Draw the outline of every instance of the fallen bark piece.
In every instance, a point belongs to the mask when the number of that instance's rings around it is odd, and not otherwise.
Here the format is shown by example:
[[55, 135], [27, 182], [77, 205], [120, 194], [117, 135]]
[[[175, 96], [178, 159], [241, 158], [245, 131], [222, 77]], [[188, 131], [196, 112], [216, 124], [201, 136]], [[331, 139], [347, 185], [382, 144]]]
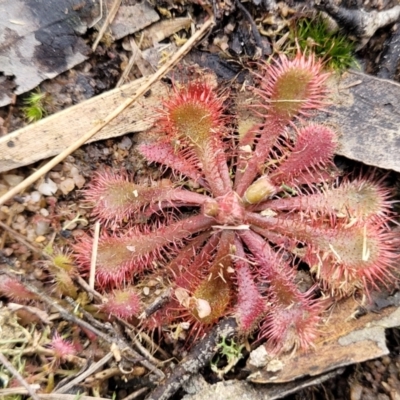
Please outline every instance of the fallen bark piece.
[[332, 92], [332, 104], [328, 109], [327, 113], [321, 113], [317, 116], [317, 120], [328, 124], [340, 135], [337, 153], [357, 161], [373, 166], [386, 169], [390, 169], [400, 172], [400, 159], [398, 155], [400, 148], [400, 84], [393, 81], [378, 78], [355, 71], [351, 71], [343, 74], [340, 80], [334, 83], [331, 88]]
[[[145, 79], [140, 79], [131, 83], [100, 95], [48, 117], [34, 124], [25, 127], [0, 138], [0, 172], [10, 170], [58, 154], [104, 119], [109, 112], [135, 93]], [[95, 135], [89, 142], [123, 135], [129, 132], [138, 132], [148, 129], [151, 125], [152, 108], [157, 105], [166, 94], [166, 87], [158, 81], [152, 87], [150, 94], [124, 111]]]
[[327, 315], [327, 324], [321, 328], [321, 333], [314, 349], [307, 353], [299, 354], [295, 356], [285, 355], [270, 358], [262, 368], [256, 367], [248, 361], [248, 367], [252, 372], [248, 378], [249, 382], [264, 384], [290, 382], [296, 379], [312, 376], [317, 376], [341, 367], [377, 358], [389, 354], [389, 350], [386, 345], [385, 329], [400, 326], [400, 308], [396, 306], [386, 308], [377, 313], [369, 313], [355, 320], [360, 305], [353, 297], [337, 304], [330, 315]]
[[258, 385], [243, 381], [235, 380], [224, 381], [211, 385], [194, 394], [185, 395], [182, 400], [201, 400], [205, 399], [210, 400], [271, 400], [280, 399], [291, 394], [295, 393], [312, 385], [318, 385], [335, 376], [343, 372], [343, 370], [337, 370], [321, 376], [306, 379], [301, 381], [291, 382], [283, 384], [271, 384], [267, 386]]
[[385, 41], [384, 45], [384, 49], [380, 58], [379, 65], [379, 69], [376, 75], [380, 78], [387, 79], [395, 79], [397, 70], [400, 62], [400, 27], [397, 23], [395, 28], [393, 28], [391, 36]]
[[[79, 5], [69, 0], [48, 0], [44, 3], [20, 0], [2, 2], [0, 28], [0, 107], [10, 103], [14, 94], [18, 95], [26, 92], [34, 88], [46, 79], [50, 79], [86, 60], [91, 52], [90, 48], [80, 36], [85, 33], [87, 29], [98, 16], [100, 12], [99, 3], [91, 0], [80, 0]], [[158, 14], [148, 3], [144, 1], [134, 5], [122, 5], [110, 27], [114, 40], [136, 32], [159, 20]]]
[[[130, 34], [135, 33], [153, 23], [159, 20], [159, 16], [152, 6], [146, 0], [133, 5], [126, 4], [123, 1], [115, 17], [110, 26], [112, 36], [114, 40], [118, 40]], [[114, 0], [107, 0], [108, 7], [112, 6]], [[103, 23], [105, 19], [103, 15], [103, 19], [98, 22], [99, 26]]]
[[45, 79], [50, 79], [80, 63], [85, 60], [90, 49], [79, 35], [85, 32], [92, 15], [97, 16], [93, 1], [83, 0], [80, 8], [76, 9], [70, 0], [48, 0], [44, 3], [40, 3], [22, 0], [1, 2], [0, 43], [0, 107], [9, 104], [14, 93], [20, 94], [32, 89]]

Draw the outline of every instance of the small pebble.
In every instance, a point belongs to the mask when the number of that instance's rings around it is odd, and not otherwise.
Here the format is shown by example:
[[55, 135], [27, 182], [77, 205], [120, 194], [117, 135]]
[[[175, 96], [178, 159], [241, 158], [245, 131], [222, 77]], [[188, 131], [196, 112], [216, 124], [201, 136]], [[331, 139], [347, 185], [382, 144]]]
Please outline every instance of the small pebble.
[[363, 386], [358, 382], [354, 382], [356, 383], [351, 384], [350, 389], [350, 400], [362, 400], [362, 398]]
[[1, 206], [0, 208], [0, 212], [5, 213], [3, 214], [9, 215], [10, 211], [8, 206]]
[[40, 214], [45, 217], [49, 216], [49, 211], [47, 209], [43, 208], [40, 209]]
[[72, 167], [71, 171], [71, 175], [76, 186], [80, 189], [84, 186], [85, 182], [85, 178], [81, 175], [76, 167]]
[[41, 243], [47, 239], [43, 236], [38, 236], [37, 238], [36, 236], [35, 242], [40, 243]]
[[50, 226], [49, 222], [45, 220], [41, 220], [36, 223], [35, 231], [39, 238], [40, 237], [41, 237], [49, 232], [49, 228]]
[[65, 238], [69, 238], [73, 235], [72, 234], [70, 231], [66, 230], [61, 230], [60, 233], [61, 236]]
[[264, 345], [261, 345], [254, 350], [250, 352], [249, 364], [255, 367], [260, 368], [261, 368], [268, 364], [268, 363], [271, 358], [266, 349]]
[[0, 196], [1, 196], [7, 193], [9, 189], [9, 186], [5, 184], [1, 183], [0, 184]]
[[274, 373], [280, 371], [284, 368], [285, 364], [280, 360], [276, 359], [272, 360], [267, 364], [266, 371]]
[[35, 230], [31, 228], [28, 228], [26, 231], [26, 238], [31, 242], [35, 241], [36, 237], [38, 236]]
[[122, 150], [129, 150], [132, 146], [132, 141], [129, 137], [125, 137], [120, 141], [122, 142], [118, 143], [118, 148]]
[[59, 189], [61, 190], [64, 195], [66, 195], [72, 191], [75, 187], [75, 183], [73, 179], [72, 178], [68, 178], [58, 184]]
[[32, 203], [36, 203], [40, 201], [41, 197], [41, 193], [38, 191], [33, 191], [30, 195], [30, 200]]
[[383, 364], [387, 366], [391, 364], [391, 358], [388, 356], [384, 356], [383, 358], [382, 356], [382, 360], [381, 358]]
[[56, 193], [57, 189], [57, 186], [55, 182], [50, 179], [46, 179], [48, 180], [44, 182], [39, 185], [38, 190], [40, 193], [46, 196], [50, 196]]
[[25, 222], [25, 217], [22, 215], [18, 215], [15, 220], [16, 220], [17, 223], [21, 223]]
[[13, 254], [14, 250], [11, 248], [4, 248], [2, 251], [2, 252], [5, 257], [9, 257]]
[[33, 272], [34, 277], [37, 279], [42, 279], [44, 275], [43, 269], [39, 268], [35, 268]]
[[24, 180], [23, 176], [21, 176], [13, 174], [6, 174], [8, 175], [3, 175], [3, 178], [9, 186], [13, 187], [17, 185]]
[[80, 189], [84, 186], [86, 182], [85, 178], [81, 175], [74, 175], [73, 178], [76, 186]]

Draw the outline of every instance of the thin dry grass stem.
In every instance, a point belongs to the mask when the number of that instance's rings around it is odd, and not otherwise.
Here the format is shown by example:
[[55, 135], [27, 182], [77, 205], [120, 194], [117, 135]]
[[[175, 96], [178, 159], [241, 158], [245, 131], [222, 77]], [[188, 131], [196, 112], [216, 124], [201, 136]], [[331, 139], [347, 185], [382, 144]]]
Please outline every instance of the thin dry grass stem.
[[211, 16], [202, 26], [156, 73], [149, 77], [143, 85], [137, 90], [133, 96], [128, 98], [108, 115], [92, 129], [58, 155], [51, 160], [5, 194], [0, 197], [0, 205], [11, 199], [17, 194], [24, 190], [48, 172], [91, 138], [105, 126], [141, 96], [148, 91], [152, 84], [153, 84], [170, 71], [181, 59], [203, 36], [209, 29], [214, 24], [214, 20]]
[[126, 80], [130, 72], [135, 64], [137, 56], [139, 55], [139, 48], [136, 44], [134, 38], [130, 37], [129, 41], [131, 46], [132, 54], [128, 62], [128, 63], [120, 77], [116, 85], [116, 87], [120, 87]]
[[95, 280], [96, 266], [97, 256], [99, 239], [100, 229], [100, 223], [98, 220], [95, 224], [94, 231], [93, 243], [91, 259], [89, 278], [89, 286], [93, 291], [94, 289]]
[[97, 383], [99, 378], [104, 381], [113, 377], [121, 375], [122, 370], [120, 366], [116, 366], [105, 369], [104, 369], [98, 373], [93, 375], [94, 376], [88, 377], [85, 381], [85, 385], [89, 386]]
[[36, 392], [26, 381], [19, 372], [15, 368], [7, 359], [1, 352], [0, 355], [0, 361], [4, 366], [18, 381], [27, 391], [33, 400], [40, 400], [40, 399], [36, 393]]
[[96, 49], [100, 41], [104, 35], [107, 29], [114, 19], [120, 7], [122, 0], [114, 0], [114, 2], [98, 34], [95, 41], [92, 46], [93, 53]]
[[[140, 339], [144, 341], [150, 346], [154, 353], [158, 352], [159, 353], [163, 356], [165, 360], [170, 359], [171, 355], [169, 354], [163, 349], [155, 343], [149, 335], [141, 330], [138, 329], [126, 321], [120, 318], [116, 318], [121, 324], [125, 326], [125, 329], [130, 330], [133, 336], [133, 334], [140, 335]], [[129, 336], [131, 336], [130, 332], [127, 332]]]
[[162, 367], [163, 366], [165, 361], [160, 360], [155, 357], [143, 346], [138, 338], [137, 334], [134, 332], [127, 332], [132, 341], [134, 345], [141, 354], [158, 367]]
[[2, 349], [2, 353], [3, 355], [16, 356], [20, 357], [26, 355], [43, 355], [52, 357], [54, 356], [54, 352], [41, 346], [36, 345], [34, 346], [26, 347], [22, 350], [18, 348], [16, 349], [12, 348], [8, 348]]
[[[111, 344], [115, 342], [114, 340], [104, 333], [95, 328], [80, 318], [72, 314], [67, 310], [42, 291], [41, 291], [31, 284], [22, 279], [23, 285], [30, 291], [35, 294], [44, 302], [59, 312], [61, 317], [84, 328], [89, 330]], [[20, 278], [17, 274], [12, 271], [8, 271], [2, 270], [1, 273], [6, 275], [12, 278]]]
[[137, 333], [139, 334], [141, 339], [143, 340], [148, 344], [149, 344], [154, 351], [160, 353], [165, 359], [166, 360], [171, 358], [171, 355], [169, 354], [162, 348], [153, 341], [151, 337], [148, 336], [145, 332], [141, 331]]
[[159, 353], [163, 356], [165, 360], [163, 360], [163, 361], [171, 359], [171, 355], [169, 354], [161, 347], [154, 342], [151, 337], [150, 337], [144, 332], [139, 332], [141, 339], [142, 339], [149, 345], [150, 345], [154, 352], [158, 352]]
[[137, 398], [148, 390], [150, 388], [144, 387], [132, 393], [126, 397], [121, 400], [133, 400]]
[[[3, 397], [6, 398], [6, 396], [17, 395], [27, 395], [29, 394], [25, 387], [15, 387], [14, 388], [10, 388], [0, 389], [0, 398], [3, 399]], [[32, 390], [36, 390], [40, 389], [40, 385], [38, 384], [32, 384], [30, 386]]]
[[[0, 221], [0, 227], [3, 228], [5, 232], [7, 232], [19, 242], [37, 254], [41, 255], [44, 258], [50, 260], [52, 257], [45, 253], [39, 248], [35, 246], [25, 239], [25, 237], [17, 232], [6, 224]], [[92, 288], [83, 278], [78, 275], [75, 279], [78, 284], [87, 292], [91, 295], [97, 300], [101, 302], [103, 301], [103, 296]]]
[[109, 400], [109, 399], [97, 397], [80, 395], [76, 394], [40, 394], [39, 397], [40, 400]]
[[140, 48], [143, 39], [143, 35], [142, 34], [140, 39], [139, 44], [136, 44], [134, 37], [130, 36], [129, 41], [131, 46], [132, 54], [127, 65], [115, 87], [119, 87], [124, 84], [127, 79], [130, 72], [135, 64], [136, 62], [139, 69], [143, 76], [149, 75], [149, 73], [146, 74], [137, 62], [138, 59], [143, 58]]
[[65, 393], [69, 390], [74, 386], [78, 384], [84, 380], [88, 377], [96, 372], [104, 365], [108, 362], [114, 357], [113, 352], [108, 352], [104, 357], [94, 364], [92, 365], [85, 371], [77, 377], [63, 386], [57, 389], [54, 393], [61, 394]]

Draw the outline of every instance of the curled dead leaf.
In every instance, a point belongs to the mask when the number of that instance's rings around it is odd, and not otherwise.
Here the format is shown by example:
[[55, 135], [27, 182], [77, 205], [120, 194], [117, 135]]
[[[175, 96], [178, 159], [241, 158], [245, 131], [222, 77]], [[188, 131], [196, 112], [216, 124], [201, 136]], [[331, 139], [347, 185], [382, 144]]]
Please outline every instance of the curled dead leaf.
[[176, 298], [181, 305], [187, 308], [189, 308], [191, 298], [187, 290], [186, 290], [182, 288], [178, 287], [174, 292]]

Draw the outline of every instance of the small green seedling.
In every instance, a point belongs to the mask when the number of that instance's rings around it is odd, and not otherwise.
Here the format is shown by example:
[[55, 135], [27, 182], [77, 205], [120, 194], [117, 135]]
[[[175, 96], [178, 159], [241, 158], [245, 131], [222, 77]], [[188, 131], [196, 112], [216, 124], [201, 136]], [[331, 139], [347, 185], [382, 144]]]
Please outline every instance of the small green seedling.
[[232, 339], [227, 343], [226, 337], [222, 335], [221, 342], [217, 344], [218, 349], [220, 354], [225, 357], [227, 361], [227, 365], [221, 369], [217, 366], [220, 359], [218, 356], [215, 362], [211, 362], [211, 367], [212, 371], [216, 373], [221, 380], [224, 375], [228, 373], [238, 362], [243, 356], [242, 354], [242, 350], [245, 346], [243, 344], [239, 345]]
[[77, 214], [72, 220], [66, 221], [64, 223], [62, 229], [65, 230], [73, 229], [76, 225], [77, 223], [81, 223], [83, 226], [87, 226], [89, 222], [88, 221], [87, 219], [83, 217], [78, 213]]
[[31, 92], [27, 98], [23, 100], [25, 105], [22, 109], [25, 117], [29, 124], [40, 120], [47, 115], [46, 106], [49, 102], [49, 94], [41, 92], [39, 88], [35, 91]]

